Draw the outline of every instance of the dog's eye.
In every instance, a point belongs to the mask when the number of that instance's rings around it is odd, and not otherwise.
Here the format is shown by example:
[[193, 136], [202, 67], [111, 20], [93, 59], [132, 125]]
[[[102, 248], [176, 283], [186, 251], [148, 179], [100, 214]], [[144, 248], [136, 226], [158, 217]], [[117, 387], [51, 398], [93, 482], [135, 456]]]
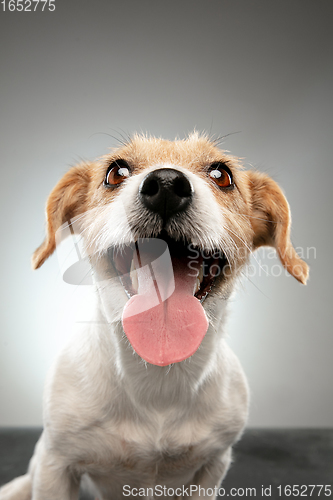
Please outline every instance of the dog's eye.
[[112, 162], [107, 171], [104, 182], [104, 186], [115, 186], [121, 183], [130, 176], [130, 170], [129, 166], [126, 161], [122, 160], [117, 160]]
[[210, 178], [220, 187], [223, 188], [227, 188], [232, 187], [234, 186], [233, 181], [232, 175], [228, 167], [222, 163], [214, 163], [211, 167], [209, 173]]

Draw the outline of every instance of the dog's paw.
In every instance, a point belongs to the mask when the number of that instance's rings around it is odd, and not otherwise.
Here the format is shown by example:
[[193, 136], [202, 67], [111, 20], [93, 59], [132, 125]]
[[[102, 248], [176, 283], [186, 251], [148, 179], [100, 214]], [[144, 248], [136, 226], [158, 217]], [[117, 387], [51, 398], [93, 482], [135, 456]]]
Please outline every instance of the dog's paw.
[[32, 494], [31, 482], [30, 475], [26, 474], [15, 479], [0, 488], [0, 500], [31, 500]]

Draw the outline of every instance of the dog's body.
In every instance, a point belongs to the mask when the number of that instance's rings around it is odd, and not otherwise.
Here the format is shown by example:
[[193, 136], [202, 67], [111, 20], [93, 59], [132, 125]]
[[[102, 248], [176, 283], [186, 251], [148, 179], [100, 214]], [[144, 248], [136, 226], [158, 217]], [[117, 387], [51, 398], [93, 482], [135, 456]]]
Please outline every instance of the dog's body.
[[[277, 185], [265, 175], [243, 171], [236, 160], [220, 151], [206, 138], [194, 134], [185, 141], [173, 142], [137, 137], [116, 152], [95, 163], [79, 165], [68, 172], [50, 195], [47, 208], [47, 239], [34, 255], [33, 266], [38, 268], [55, 249], [55, 232], [67, 221], [77, 220], [89, 260], [93, 268], [98, 296], [98, 320], [88, 325], [83, 324], [57, 360], [48, 381], [45, 396], [44, 431], [38, 443], [27, 474], [0, 489], [0, 500], [73, 500], [77, 498], [80, 480], [83, 476], [98, 498], [108, 500], [130, 496], [187, 496], [190, 486], [193, 497], [214, 497], [231, 460], [231, 446], [239, 437], [246, 422], [248, 407], [248, 393], [246, 381], [238, 361], [225, 342], [223, 332], [227, 303], [235, 280], [248, 260], [250, 252], [261, 245], [273, 245], [276, 249], [285, 268], [304, 284], [307, 277], [307, 266], [296, 254], [289, 240], [290, 220], [288, 204]], [[153, 295], [145, 273], [136, 283], [115, 279], [115, 269], [124, 264], [125, 249], [142, 239], [158, 238], [168, 245], [174, 270], [174, 281], [161, 277], [165, 291], [173, 283], [172, 293], [160, 291], [161, 310], [158, 304], [153, 312], [130, 311], [141, 300]], [[153, 330], [156, 324], [166, 335], [162, 338]], [[205, 263], [210, 269], [205, 278], [200, 270]], [[186, 278], [189, 270], [194, 270], [194, 278]], [[182, 288], [187, 279], [190, 292]], [[148, 252], [142, 251], [140, 256], [146, 260]], [[113, 248], [113, 259], [111, 263], [109, 248]]]

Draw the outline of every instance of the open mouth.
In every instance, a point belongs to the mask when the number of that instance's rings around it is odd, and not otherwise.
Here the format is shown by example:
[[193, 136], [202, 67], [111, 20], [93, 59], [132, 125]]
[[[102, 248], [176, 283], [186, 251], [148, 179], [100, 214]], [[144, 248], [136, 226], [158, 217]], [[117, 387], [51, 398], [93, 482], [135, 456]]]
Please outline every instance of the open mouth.
[[[182, 242], [176, 241], [162, 233], [156, 238], [140, 239], [130, 245], [120, 249], [116, 248], [111, 250], [112, 254], [110, 255], [121, 282], [129, 298], [137, 294], [139, 290], [138, 268], [142, 265], [140, 254], [150, 255], [150, 264], [160, 258], [164, 251], [168, 251], [173, 267], [182, 267], [184, 274], [194, 278], [192, 294], [201, 302], [205, 300], [211, 291], [215, 281], [218, 277], [223, 276], [223, 271], [224, 267], [227, 263], [227, 259], [221, 250], [208, 251], [195, 246], [189, 242]], [[167, 269], [164, 273], [168, 273]]]
[[224, 255], [217, 252], [204, 252], [189, 244], [175, 241], [162, 233], [158, 238], [139, 239], [133, 245], [112, 250], [112, 260], [129, 299], [124, 308], [122, 318], [123, 330], [136, 353], [147, 362], [159, 366], [164, 366], [183, 361], [195, 353], [203, 340], [209, 326], [207, 316], [201, 304], [213, 288], [215, 280], [223, 273], [223, 268], [226, 262]]

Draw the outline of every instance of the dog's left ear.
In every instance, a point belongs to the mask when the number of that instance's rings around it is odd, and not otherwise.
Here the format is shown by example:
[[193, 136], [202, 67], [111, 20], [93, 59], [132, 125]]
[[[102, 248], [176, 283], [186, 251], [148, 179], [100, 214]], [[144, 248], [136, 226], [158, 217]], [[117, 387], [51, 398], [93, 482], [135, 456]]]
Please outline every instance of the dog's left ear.
[[291, 219], [289, 205], [284, 195], [276, 182], [266, 175], [255, 171], [247, 171], [251, 196], [252, 209], [251, 218], [251, 222], [254, 233], [253, 245], [254, 249], [264, 245], [272, 246], [276, 249], [282, 264], [288, 272], [303, 284], [306, 284], [309, 271], [308, 265], [298, 256], [290, 240], [290, 233]]
[[54, 251], [56, 247], [56, 243], [55, 234], [61, 225], [80, 214], [86, 212], [86, 203], [87, 195], [90, 179], [90, 164], [83, 163], [71, 168], [58, 183], [52, 191], [47, 201], [46, 208], [46, 220], [47, 224], [46, 233], [46, 237], [43, 243], [37, 248], [32, 257], [32, 265], [33, 269], [38, 269]]

